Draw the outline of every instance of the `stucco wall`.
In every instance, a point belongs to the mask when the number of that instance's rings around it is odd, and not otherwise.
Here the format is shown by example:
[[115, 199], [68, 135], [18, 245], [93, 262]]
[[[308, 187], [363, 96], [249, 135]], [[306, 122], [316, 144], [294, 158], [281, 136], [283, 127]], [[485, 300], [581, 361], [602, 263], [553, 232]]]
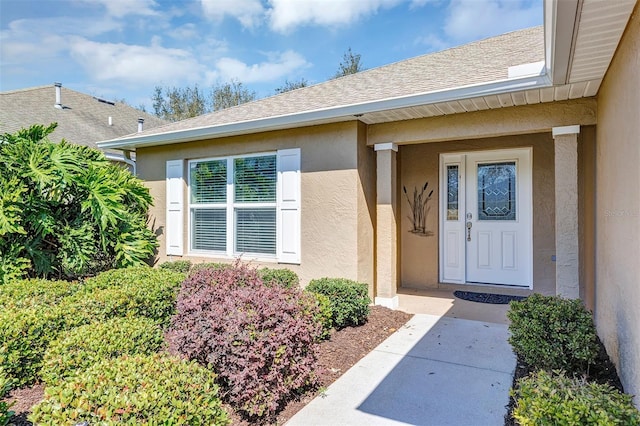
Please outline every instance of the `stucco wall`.
[[[596, 195], [596, 306], [595, 317], [599, 334], [618, 369], [625, 391], [636, 395], [640, 395], [640, 159], [640, 55], [640, 7], [637, 5], [598, 94], [596, 172], [597, 176]], [[635, 404], [640, 407], [640, 397], [636, 396]]]
[[[275, 263], [264, 263], [270, 267], [286, 267], [296, 271], [305, 285], [312, 279], [326, 276], [347, 278], [367, 282], [373, 290], [373, 218], [370, 211], [372, 193], [371, 184], [376, 175], [371, 175], [370, 153], [363, 137], [364, 129], [354, 122], [283, 131], [279, 131], [247, 136], [201, 141], [141, 149], [137, 150], [138, 173], [146, 183], [156, 201], [151, 211], [151, 220], [160, 237], [159, 262], [166, 261], [164, 235], [166, 202], [165, 193], [165, 161], [176, 159], [191, 159], [272, 151], [289, 148], [301, 147], [301, 265], [279, 265]], [[188, 251], [188, 227], [187, 190], [185, 181], [185, 218], [184, 239], [185, 255]], [[184, 256], [194, 262], [217, 261], [221, 259]]]
[[400, 262], [402, 286], [414, 288], [432, 288], [438, 286], [438, 274], [439, 178], [439, 153], [522, 147], [533, 147], [533, 202], [535, 207], [533, 214], [533, 271], [534, 291], [549, 294], [555, 294], [555, 265], [551, 258], [555, 251], [554, 223], [555, 219], [554, 184], [554, 149], [553, 140], [550, 133], [525, 135], [401, 146], [399, 151], [400, 163], [400, 185], [405, 187], [411, 196], [414, 187], [419, 188], [428, 181], [427, 193], [434, 189], [427, 217], [427, 228], [433, 235], [421, 236], [411, 233], [410, 208], [403, 192], [400, 202]]

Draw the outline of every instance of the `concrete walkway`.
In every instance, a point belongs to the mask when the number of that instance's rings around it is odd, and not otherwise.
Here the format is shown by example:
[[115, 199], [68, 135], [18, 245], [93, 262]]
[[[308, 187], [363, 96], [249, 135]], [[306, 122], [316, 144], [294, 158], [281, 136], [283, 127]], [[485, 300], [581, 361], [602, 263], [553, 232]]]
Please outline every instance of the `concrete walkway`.
[[361, 360], [330, 386], [322, 396], [317, 397], [290, 420], [286, 425], [398, 425], [402, 424], [423, 425], [503, 425], [516, 360], [507, 341], [507, 325], [429, 314], [416, 314], [408, 323]]

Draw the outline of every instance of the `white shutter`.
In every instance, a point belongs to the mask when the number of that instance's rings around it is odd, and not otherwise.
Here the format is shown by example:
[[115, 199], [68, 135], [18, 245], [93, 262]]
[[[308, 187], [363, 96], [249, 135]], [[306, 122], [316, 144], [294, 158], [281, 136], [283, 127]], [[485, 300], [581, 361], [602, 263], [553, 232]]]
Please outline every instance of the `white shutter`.
[[171, 160], [166, 162], [166, 199], [167, 207], [165, 224], [166, 250], [166, 255], [183, 255], [183, 221], [184, 217], [183, 198], [183, 174], [184, 164], [183, 160]]
[[300, 222], [301, 199], [300, 178], [300, 148], [279, 150], [277, 154], [278, 184], [278, 197], [277, 202], [278, 218], [278, 242], [277, 246], [278, 262], [285, 263], [299, 264], [301, 259], [300, 250]]

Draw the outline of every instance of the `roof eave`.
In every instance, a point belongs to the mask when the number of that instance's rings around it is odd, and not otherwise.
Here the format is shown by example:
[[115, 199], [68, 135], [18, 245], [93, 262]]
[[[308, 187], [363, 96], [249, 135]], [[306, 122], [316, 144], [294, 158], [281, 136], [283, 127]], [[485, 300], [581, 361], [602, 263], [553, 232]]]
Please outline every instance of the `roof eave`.
[[569, 73], [574, 47], [574, 40], [577, 27], [576, 23], [577, 19], [580, 14], [581, 0], [544, 0], [544, 9], [545, 47], [545, 60], [547, 69], [551, 82], [555, 85], [562, 85], [568, 82]]
[[164, 133], [129, 137], [99, 142], [98, 146], [103, 149], [131, 149], [224, 137], [335, 122], [354, 120], [359, 116], [364, 114], [445, 102], [547, 87], [552, 85], [547, 73], [518, 78], [502, 80], [407, 96], [392, 98], [309, 111], [254, 120], [216, 125]]

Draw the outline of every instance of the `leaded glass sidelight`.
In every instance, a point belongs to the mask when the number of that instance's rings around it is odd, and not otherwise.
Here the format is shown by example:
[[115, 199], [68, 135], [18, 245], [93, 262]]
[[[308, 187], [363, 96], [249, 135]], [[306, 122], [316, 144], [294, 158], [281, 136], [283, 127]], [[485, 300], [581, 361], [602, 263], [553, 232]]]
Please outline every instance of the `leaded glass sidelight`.
[[500, 163], [480, 164], [477, 167], [478, 193], [478, 220], [516, 220], [516, 162], [501, 162]]
[[447, 220], [457, 221], [459, 216], [459, 206], [458, 202], [459, 196], [459, 165], [447, 165]]

